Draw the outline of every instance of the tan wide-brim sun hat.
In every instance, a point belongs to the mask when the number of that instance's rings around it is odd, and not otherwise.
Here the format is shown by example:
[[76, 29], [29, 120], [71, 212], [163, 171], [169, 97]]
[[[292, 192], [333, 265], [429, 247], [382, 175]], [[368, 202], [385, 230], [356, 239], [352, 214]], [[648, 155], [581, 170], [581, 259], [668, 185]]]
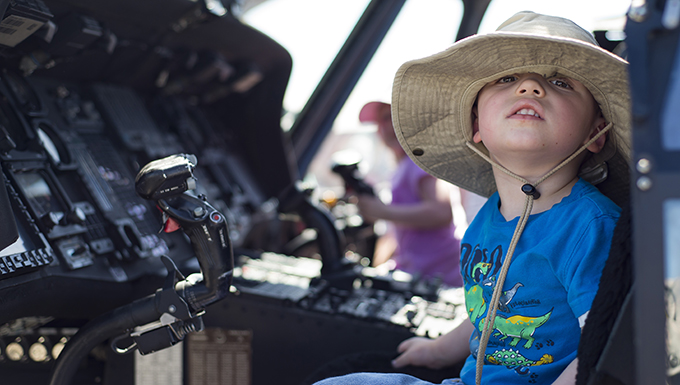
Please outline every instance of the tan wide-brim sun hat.
[[[521, 11], [503, 23], [495, 32], [473, 36], [460, 40], [444, 51], [428, 57], [407, 62], [397, 70], [393, 86], [392, 115], [396, 133], [407, 154], [423, 169], [436, 177], [483, 196], [488, 197], [496, 191], [491, 165], [467, 146], [466, 142], [472, 142], [472, 109], [478, 93], [484, 85], [507, 75], [525, 73], [537, 73], [550, 78], [557, 74], [578, 80], [589, 90], [599, 105], [607, 122], [613, 123], [604, 148], [583, 161], [580, 174], [597, 186], [619, 205], [627, 203], [616, 198], [617, 190], [628, 189], [631, 121], [627, 61], [599, 47], [591, 34], [568, 19]], [[484, 153], [489, 153], [482, 144], [477, 144]]]

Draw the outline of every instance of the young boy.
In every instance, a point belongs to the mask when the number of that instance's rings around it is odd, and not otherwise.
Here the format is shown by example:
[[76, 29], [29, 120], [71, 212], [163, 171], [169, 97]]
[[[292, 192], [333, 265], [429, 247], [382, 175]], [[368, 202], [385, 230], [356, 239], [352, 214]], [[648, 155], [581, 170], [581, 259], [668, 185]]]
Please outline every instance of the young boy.
[[[621, 209], [597, 189], [627, 189], [630, 118], [626, 61], [598, 47], [594, 37], [569, 20], [522, 11], [501, 25], [496, 32], [463, 39], [442, 53], [402, 65], [394, 81], [392, 110], [395, 129], [403, 147], [413, 160], [432, 175], [484, 196], [491, 196], [466, 232], [462, 242], [461, 263], [469, 320], [437, 339], [411, 338], [397, 347], [401, 355], [392, 362], [395, 367], [413, 365], [442, 368], [467, 358], [459, 379], [445, 380], [445, 384], [575, 384], [579, 334], [589, 311], [610, 246], [611, 237]], [[326, 380], [322, 384], [427, 384], [419, 379], [401, 374], [359, 373]]]

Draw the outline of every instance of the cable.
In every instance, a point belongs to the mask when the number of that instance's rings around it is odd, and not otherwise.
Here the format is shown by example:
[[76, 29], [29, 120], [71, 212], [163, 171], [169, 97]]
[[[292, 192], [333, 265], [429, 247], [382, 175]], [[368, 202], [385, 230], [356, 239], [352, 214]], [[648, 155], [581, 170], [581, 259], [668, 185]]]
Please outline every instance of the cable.
[[70, 385], [80, 363], [84, 357], [98, 345], [104, 341], [119, 334], [123, 331], [157, 320], [161, 315], [156, 308], [156, 298], [152, 295], [113, 310], [92, 320], [82, 327], [66, 345], [57, 360], [52, 372], [50, 385]]

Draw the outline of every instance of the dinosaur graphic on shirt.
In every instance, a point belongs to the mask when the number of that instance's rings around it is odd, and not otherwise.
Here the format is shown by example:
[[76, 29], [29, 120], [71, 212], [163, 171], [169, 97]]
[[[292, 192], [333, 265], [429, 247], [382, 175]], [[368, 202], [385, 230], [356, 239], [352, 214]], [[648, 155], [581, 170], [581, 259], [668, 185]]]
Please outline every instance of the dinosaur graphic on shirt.
[[[487, 304], [483, 287], [484, 281], [481, 285], [473, 285], [466, 293], [466, 303], [470, 305], [468, 309], [470, 319], [473, 323], [486, 312]], [[474, 269], [478, 270], [484, 274], [489, 271], [490, 264], [481, 262], [476, 265]]]
[[535, 366], [552, 363], [554, 359], [550, 354], [544, 354], [539, 360], [533, 361], [523, 356], [518, 350], [514, 351], [511, 349], [502, 349], [489, 354], [485, 357], [491, 364], [502, 365], [512, 369], [522, 367]]
[[488, 294], [485, 294], [490, 287], [492, 292], [495, 284], [495, 278], [493, 278], [500, 268], [501, 265], [502, 249], [500, 245], [490, 253], [485, 249], [481, 249], [478, 245], [473, 248], [470, 244], [462, 244], [461, 246], [463, 273], [466, 289], [466, 301], [467, 309], [471, 322], [475, 323], [477, 319], [481, 318], [487, 310], [487, 302]]
[[[470, 320], [474, 323], [486, 313], [487, 309], [487, 305], [490, 301], [496, 284], [496, 279], [495, 275], [501, 267], [502, 248], [499, 244], [489, 255], [488, 249], [481, 249], [478, 245], [473, 248], [468, 244], [463, 244], [461, 248], [463, 253], [464, 279], [469, 288], [466, 291], [466, 302]], [[512, 300], [518, 289], [524, 285], [521, 283], [517, 283], [510, 289], [503, 292], [499, 300], [499, 310], [506, 312], [509, 310], [507, 306]]]
[[[523, 338], [527, 342], [523, 345], [525, 349], [529, 349], [533, 345], [534, 339], [533, 335], [537, 329], [545, 323], [551, 316], [553, 308], [548, 313], [537, 317], [532, 317], [517, 315], [507, 318], [497, 315], [493, 324], [495, 332], [492, 336], [497, 337], [501, 336], [498, 340], [506, 340], [509, 336], [513, 338], [509, 345], [515, 347]], [[480, 331], [483, 329], [485, 320], [483, 318], [479, 324]]]

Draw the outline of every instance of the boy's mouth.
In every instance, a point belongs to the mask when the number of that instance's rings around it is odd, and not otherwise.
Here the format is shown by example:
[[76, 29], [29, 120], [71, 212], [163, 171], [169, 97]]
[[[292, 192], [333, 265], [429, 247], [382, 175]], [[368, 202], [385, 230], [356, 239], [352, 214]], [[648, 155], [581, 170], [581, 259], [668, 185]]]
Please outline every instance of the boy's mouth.
[[512, 114], [515, 115], [527, 115], [534, 116], [540, 118], [542, 117], [534, 110], [530, 108], [523, 108]]

